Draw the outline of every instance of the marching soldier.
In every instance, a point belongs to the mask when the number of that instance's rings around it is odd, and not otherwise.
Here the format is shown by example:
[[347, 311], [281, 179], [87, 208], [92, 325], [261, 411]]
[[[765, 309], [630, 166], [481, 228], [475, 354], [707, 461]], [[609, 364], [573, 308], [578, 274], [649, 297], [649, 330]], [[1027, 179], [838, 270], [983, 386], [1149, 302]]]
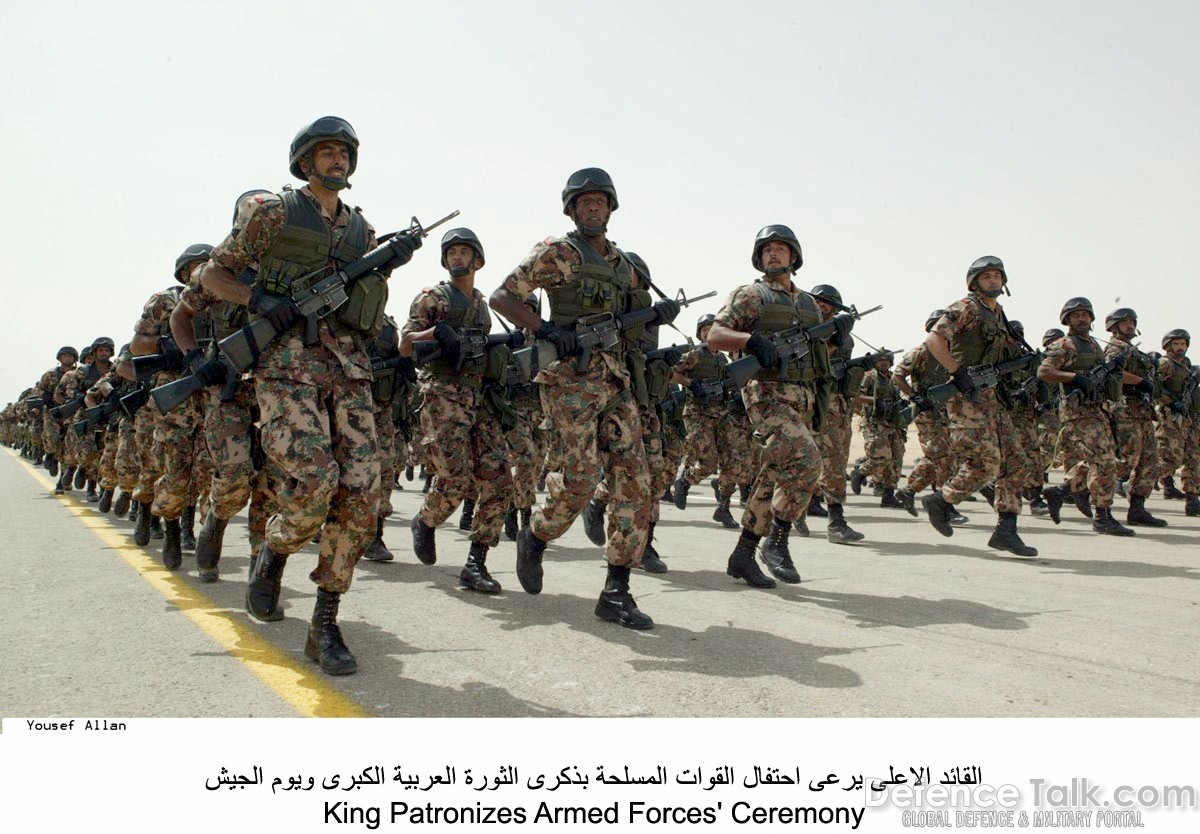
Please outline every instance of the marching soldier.
[[46, 454], [45, 467], [52, 477], [58, 475], [58, 457], [61, 451], [62, 439], [62, 426], [50, 415], [55, 389], [65, 374], [73, 370], [79, 360], [79, 353], [74, 347], [65, 346], [60, 348], [56, 355], [57, 365], [44, 373], [35, 388], [45, 405], [42, 411], [42, 444]]
[[1158, 411], [1159, 419], [1156, 434], [1158, 451], [1161, 462], [1159, 477], [1163, 479], [1164, 495], [1168, 495], [1168, 489], [1174, 490], [1173, 473], [1182, 466], [1181, 483], [1185, 500], [1185, 515], [1200, 516], [1200, 392], [1197, 383], [1197, 371], [1186, 354], [1190, 346], [1190, 334], [1184, 329], [1174, 329], [1165, 334], [1162, 340], [1164, 355], [1159, 362], [1158, 372], [1162, 390]]
[[905, 424], [902, 417], [903, 400], [899, 389], [892, 380], [893, 353], [882, 348], [875, 360], [874, 365], [864, 376], [860, 390], [863, 400], [863, 418], [862, 427], [865, 443], [866, 461], [857, 467], [862, 476], [872, 478], [883, 490], [880, 507], [907, 509], [907, 505], [896, 498], [895, 491], [898, 484], [905, 446]]

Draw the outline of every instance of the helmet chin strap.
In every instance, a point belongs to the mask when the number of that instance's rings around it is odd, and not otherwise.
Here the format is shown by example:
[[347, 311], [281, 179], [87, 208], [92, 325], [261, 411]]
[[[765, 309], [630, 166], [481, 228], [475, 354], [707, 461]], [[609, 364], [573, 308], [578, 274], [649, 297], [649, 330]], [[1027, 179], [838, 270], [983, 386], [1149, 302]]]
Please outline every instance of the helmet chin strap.
[[334, 177], [318, 175], [318, 179], [323, 187], [331, 191], [339, 191], [345, 189], [349, 189], [352, 187], [347, 178], [343, 177]]
[[605, 234], [607, 230], [606, 224], [594, 225], [588, 225], [577, 221], [576, 226], [580, 233], [586, 237], [591, 238], [599, 237]]
[[772, 277], [786, 273], [790, 273], [790, 268], [786, 267], [767, 267], [764, 272], [768, 277]]
[[468, 274], [470, 272], [470, 268], [465, 266], [452, 266], [448, 268], [449, 273], [452, 278], [458, 278]]
[[994, 290], [980, 290], [981, 294], [991, 298], [998, 298], [1000, 295], [1008, 293], [1006, 285], [1002, 285], [1002, 287]]

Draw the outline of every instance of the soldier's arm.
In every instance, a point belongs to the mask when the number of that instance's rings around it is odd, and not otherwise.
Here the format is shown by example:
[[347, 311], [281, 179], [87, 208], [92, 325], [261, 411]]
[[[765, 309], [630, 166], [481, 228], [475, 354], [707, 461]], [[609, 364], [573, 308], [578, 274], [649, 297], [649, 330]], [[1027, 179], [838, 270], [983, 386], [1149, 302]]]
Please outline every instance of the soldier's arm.
[[243, 270], [259, 262], [263, 254], [267, 252], [278, 231], [286, 220], [282, 203], [277, 197], [267, 198], [259, 205], [246, 223], [234, 229], [226, 239], [214, 249], [211, 259], [204, 266], [199, 278], [204, 288], [220, 299], [247, 306], [253, 289], [241, 283], [237, 277]]
[[178, 347], [185, 354], [192, 350], [198, 349], [198, 343], [196, 339], [193, 323], [193, 319], [197, 313], [182, 299], [172, 312], [169, 319], [171, 333]]
[[1073, 372], [1061, 370], [1065, 365], [1069, 364], [1073, 357], [1073, 351], [1066, 347], [1064, 339], [1049, 346], [1046, 357], [1038, 367], [1037, 378], [1042, 382], [1070, 384], [1077, 374]]
[[752, 334], [754, 326], [757, 321], [760, 306], [758, 293], [751, 285], [735, 289], [730, 295], [725, 304], [717, 315], [708, 336], [707, 343], [710, 350], [731, 352], [736, 351], [743, 351]]
[[506, 278], [502, 285], [491, 294], [488, 301], [490, 308], [506, 319], [530, 332], [536, 332], [543, 322], [539, 316], [524, 305], [523, 301], [532, 292], [538, 289], [563, 283], [559, 254], [548, 239], [535, 247], [530, 253]]
[[959, 365], [950, 352], [949, 345], [945, 337], [935, 329], [928, 334], [924, 343], [931, 356], [939, 362], [951, 375], [958, 371]]
[[425, 289], [414, 299], [410, 308], [409, 317], [402, 329], [399, 350], [401, 356], [410, 357], [414, 354], [413, 343], [419, 341], [429, 341], [434, 339], [434, 332], [437, 321], [442, 318], [437, 309], [437, 299], [433, 293]]

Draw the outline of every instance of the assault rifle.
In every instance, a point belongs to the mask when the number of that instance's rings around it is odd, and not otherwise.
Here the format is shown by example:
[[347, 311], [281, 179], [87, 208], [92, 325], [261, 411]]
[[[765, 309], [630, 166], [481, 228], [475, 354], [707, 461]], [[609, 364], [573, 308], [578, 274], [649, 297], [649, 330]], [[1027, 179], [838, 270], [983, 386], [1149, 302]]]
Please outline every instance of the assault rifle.
[[[205, 385], [192, 373], [155, 388], [149, 392], [161, 414], [165, 414], [182, 404], [193, 394], [204, 389]], [[225, 379], [219, 401], [226, 403], [233, 401], [242, 375], [229, 361], [224, 354], [218, 352], [217, 357], [225, 367]]]
[[649, 351], [645, 354], [647, 363], [654, 361], [662, 361], [666, 362], [668, 366], [673, 367], [680, 362], [685, 354], [694, 348], [694, 345], [685, 344], [681, 345], [673, 345]]
[[1200, 378], [1197, 374], [1197, 370], [1193, 368], [1183, 386], [1179, 398], [1171, 403], [1172, 418], [1177, 424], [1181, 424], [1190, 410]]
[[130, 393], [120, 398], [120, 408], [128, 418], [134, 418], [139, 409], [143, 407], [149, 400], [150, 395], [147, 387], [143, 386]]
[[668, 423], [674, 426], [681, 439], [686, 438], [686, 429], [680, 418], [680, 412], [688, 398], [688, 392], [682, 389], [670, 391], [667, 396], [656, 404], [657, 408], [661, 415], [661, 420], [664, 432]]
[[848, 371], [857, 368], [868, 370], [874, 367], [875, 363], [883, 354], [877, 353], [869, 353], [863, 356], [854, 358], [848, 360], [837, 358], [830, 360], [833, 377], [836, 381], [841, 381], [845, 378]]
[[[968, 367], [966, 371], [970, 384], [970, 393], [996, 387], [1002, 378], [1013, 373], [1040, 363], [1043, 356], [1040, 352], [1024, 354], [1016, 358], [998, 363], [980, 365]], [[925, 393], [925, 397], [934, 404], [944, 404], [960, 392], [953, 380], [929, 388]]]
[[[573, 327], [580, 347], [580, 352], [575, 362], [575, 371], [584, 373], [590, 365], [592, 353], [597, 350], [611, 350], [619, 344], [622, 332], [639, 325], [652, 324], [656, 321], [658, 313], [652, 306], [617, 316], [606, 313], [580, 318]], [[563, 357], [559, 355], [557, 346], [549, 340], [536, 340], [532, 346], [514, 352], [513, 359], [524, 378], [531, 378], [533, 355], [536, 350], [537, 367], [542, 368]], [[683, 307], [717, 295], [716, 290], [687, 299], [681, 289], [675, 300]]]
[[[842, 313], [829, 320], [806, 329], [798, 327], [768, 335], [768, 339], [776, 346], [780, 357], [778, 369], [781, 373], [786, 371], [789, 364], [798, 361], [811, 352], [812, 343], [829, 341], [837, 332], [840, 321], [850, 320], [851, 324], [865, 316], [882, 309], [882, 304], [860, 313], [854, 306], [849, 307]], [[727, 369], [729, 376], [739, 388], [764, 369], [756, 356], [748, 355], [731, 362]]]
[[71, 418], [84, 404], [84, 397], [81, 396], [73, 400], [68, 401], [59, 406], [52, 408], [50, 412], [52, 417], [57, 420], [63, 420]]
[[[1115, 355], [1105, 362], [1096, 365], [1082, 375], [1087, 379], [1093, 380], [1095, 384], [1095, 391], [1100, 392], [1110, 375], [1120, 376], [1124, 369], [1127, 361], [1127, 355], [1123, 353]], [[1068, 395], [1068, 400], [1074, 399], [1078, 403], [1083, 397], [1082, 390], [1073, 386]], [[1101, 399], [1101, 393], [1096, 393], [1089, 398], [1090, 403]]]
[[737, 390], [737, 386], [732, 379], [727, 378], [723, 379], [711, 379], [699, 380], [692, 383], [687, 387], [695, 398], [705, 403], [723, 399], [726, 395]]
[[[454, 373], [460, 373], [465, 362], [484, 358], [490, 349], [502, 345], [511, 345], [515, 343], [523, 343], [523, 334], [519, 331], [486, 334], [473, 330], [459, 331], [460, 349], [452, 368]], [[414, 364], [420, 366], [443, 357], [442, 346], [437, 340], [413, 342], [414, 357]]]
[[[314, 344], [317, 340], [317, 321], [331, 314], [345, 304], [349, 297], [349, 287], [356, 281], [373, 271], [384, 267], [398, 255], [395, 244], [402, 236], [424, 238], [429, 232], [458, 215], [460, 211], [456, 210], [426, 227], [413, 217], [409, 228], [395, 235], [388, 236], [388, 240], [341, 269], [332, 272], [298, 293], [293, 299], [306, 321], [305, 344]], [[239, 374], [251, 368], [264, 348], [281, 335], [270, 321], [264, 318], [251, 323], [219, 342], [220, 352]], [[299, 282], [326, 274], [327, 267], [296, 279]]]
[[161, 353], [136, 356], [131, 360], [137, 381], [143, 383], [149, 380], [157, 374], [164, 371], [179, 371], [182, 367], [182, 354], [175, 352], [165, 354]]
[[93, 428], [108, 419], [120, 409], [121, 393], [115, 389], [109, 393], [102, 404], [85, 409], [83, 420], [73, 423], [72, 428], [78, 436], [83, 437], [89, 429]]
[[416, 373], [413, 361], [407, 357], [397, 355], [389, 358], [371, 357], [371, 368], [373, 378], [378, 378], [388, 371], [396, 368], [400, 369], [400, 374], [405, 380], [415, 381]]

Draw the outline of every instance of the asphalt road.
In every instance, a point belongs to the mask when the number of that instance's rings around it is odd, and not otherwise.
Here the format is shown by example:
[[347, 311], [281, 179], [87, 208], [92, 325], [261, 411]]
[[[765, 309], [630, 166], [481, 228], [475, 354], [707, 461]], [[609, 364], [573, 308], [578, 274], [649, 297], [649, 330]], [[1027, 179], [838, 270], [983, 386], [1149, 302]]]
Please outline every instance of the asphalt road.
[[737, 534], [711, 522], [712, 492], [698, 487], [686, 512], [664, 504], [656, 543], [671, 571], [658, 577], [635, 572], [631, 586], [641, 608], [656, 619], [656, 630], [637, 634], [597, 620], [591, 612], [605, 575], [600, 555], [577, 526], [547, 550], [545, 589], [537, 598], [523, 594], [514, 574], [515, 544], [502, 540], [488, 564], [506, 591], [493, 597], [462, 591], [455, 582], [468, 544], [454, 523], [438, 531], [439, 564], [425, 567], [413, 558], [407, 523], [419, 505], [418, 481], [395, 493], [385, 538], [398, 557], [392, 564], [361, 563], [341, 609], [344, 637], [359, 659], [360, 673], [336, 680], [323, 675], [301, 654], [315, 590], [308, 578], [316, 547], [292, 556], [285, 578], [286, 620], [268, 625], [254, 622], [241, 610], [249, 557], [242, 516], [229, 526], [221, 583], [199, 584], [190, 553], [176, 575], [160, 567], [155, 547], [134, 547], [129, 522], [102, 516], [78, 494], [54, 498], [49, 477], [6, 448], [0, 452], [0, 515], [5, 673], [0, 678], [0, 715], [175, 716], [375, 715], [416, 716], [1190, 716], [1200, 714], [1200, 519], [1184, 518], [1182, 502], [1148, 502], [1171, 526], [1124, 539], [1094, 535], [1088, 521], [1067, 507], [1061, 527], [1022, 515], [1021, 534], [1042, 553], [1031, 561], [1000, 554], [984, 546], [995, 517], [984, 502], [964, 505], [972, 523], [944, 540], [922, 519], [878, 507], [878, 498], [850, 497], [848, 518], [868, 539], [853, 548], [829, 544], [817, 519], [810, 539], [791, 539], [803, 584], [764, 591], [750, 588], [723, 573]]

